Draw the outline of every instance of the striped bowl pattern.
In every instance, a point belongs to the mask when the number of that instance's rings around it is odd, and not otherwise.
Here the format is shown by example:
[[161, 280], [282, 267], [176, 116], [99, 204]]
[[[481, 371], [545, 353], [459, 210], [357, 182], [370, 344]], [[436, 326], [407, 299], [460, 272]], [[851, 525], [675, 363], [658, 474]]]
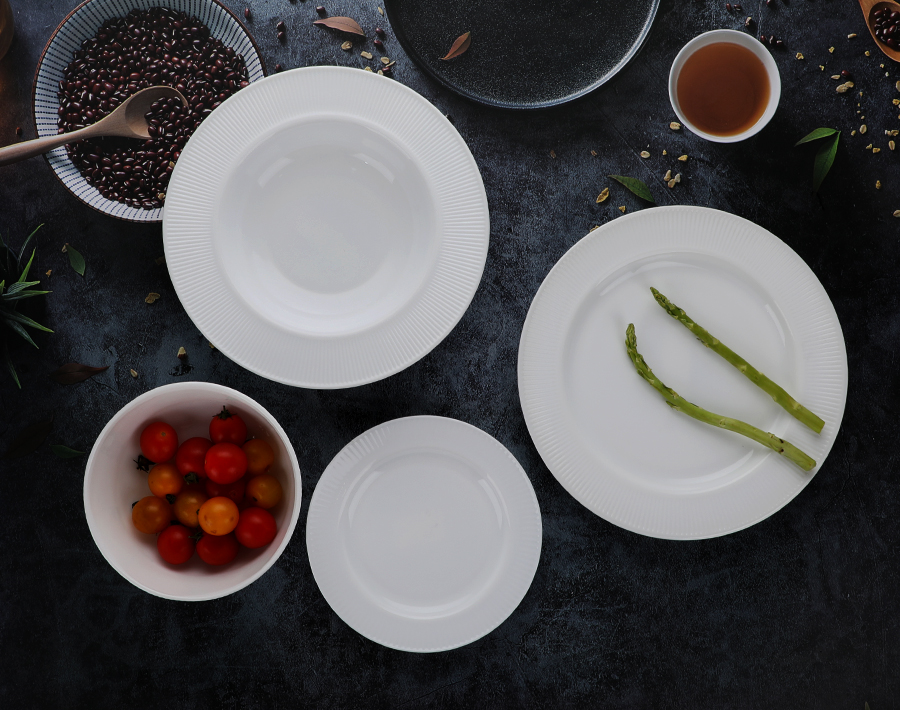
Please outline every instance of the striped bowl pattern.
[[[731, 214], [703, 207], [674, 206], [653, 208], [622, 217], [590, 233], [568, 251], [550, 271], [533, 300], [523, 328], [518, 356], [518, 385], [523, 412], [529, 432], [543, 461], [563, 487], [588, 509], [608, 521], [638, 534], [667, 539], [703, 539], [740, 531], [774, 514], [801, 492], [824, 463], [837, 435], [844, 412], [848, 385], [847, 356], [839, 320], [826, 291], [807, 264], [783, 241], [754, 223]], [[562, 376], [564, 347], [574, 314], [594, 286], [626, 266], [653, 255], [674, 253], [703, 254], [719, 258], [752, 278], [778, 305], [798, 347], [802, 384], [794, 394], [827, 422], [820, 436], [790, 417], [784, 417], [784, 431], [775, 431], [817, 460], [817, 467], [807, 474], [771, 451], [756, 469], [728, 486], [680, 497], [677, 502], [616, 474], [587, 450], [572, 426]]]
[[[35, 129], [38, 136], [57, 135], [58, 84], [63, 78], [66, 68], [83, 41], [95, 35], [102, 23], [109, 19], [124, 16], [134, 9], [146, 10], [155, 7], [165, 7], [197, 17], [210, 29], [211, 35], [244, 56], [250, 83], [265, 77], [265, 70], [254, 41], [235, 15], [216, 0], [86, 0], [67, 16], [52, 35], [38, 64], [33, 91]], [[145, 210], [107, 199], [94, 187], [87, 182], [68, 157], [63, 146], [44, 155], [60, 181], [78, 198], [94, 209], [117, 218], [138, 222], [158, 222], [162, 220], [163, 208]]]

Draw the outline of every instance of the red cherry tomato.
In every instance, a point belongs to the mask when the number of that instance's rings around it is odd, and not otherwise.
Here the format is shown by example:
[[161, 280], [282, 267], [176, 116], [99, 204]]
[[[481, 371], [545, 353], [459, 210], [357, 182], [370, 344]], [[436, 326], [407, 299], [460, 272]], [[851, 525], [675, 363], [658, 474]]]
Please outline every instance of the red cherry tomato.
[[234, 531], [238, 542], [243, 546], [253, 549], [265, 546], [272, 542], [276, 536], [277, 528], [274, 517], [266, 510], [256, 507], [250, 507], [241, 512], [237, 526]]
[[188, 561], [193, 555], [195, 547], [195, 542], [190, 536], [190, 531], [182, 525], [171, 525], [160, 533], [157, 539], [157, 546], [162, 559], [171, 564], [182, 564]]
[[245, 490], [247, 482], [246, 476], [229, 484], [220, 484], [208, 479], [205, 482], [205, 489], [207, 494], [210, 498], [221, 496], [229, 498], [237, 504], [241, 503], [245, 494]]
[[205, 456], [208, 450], [213, 445], [210, 440], [202, 437], [193, 437], [183, 442], [178, 449], [175, 458], [175, 464], [180, 473], [184, 476], [194, 472], [198, 477], [205, 478], [206, 474], [204, 467]]
[[174, 428], [164, 422], [158, 421], [152, 423], [145, 427], [140, 436], [140, 443], [141, 453], [152, 462], [161, 463], [169, 461], [175, 454], [178, 447], [178, 439]]
[[204, 467], [209, 478], [216, 483], [227, 484], [236, 481], [245, 475], [248, 464], [246, 455], [240, 447], [232, 443], [219, 443], [213, 445], [206, 454]]
[[206, 563], [212, 565], [222, 565], [230, 563], [236, 556], [238, 551], [238, 544], [233, 532], [223, 536], [205, 535], [196, 543], [196, 550], [199, 557]]
[[223, 406], [222, 411], [218, 414], [213, 416], [209, 429], [210, 437], [213, 443], [231, 443], [240, 446], [247, 440], [247, 427], [242, 418], [238, 415], [232, 413]]

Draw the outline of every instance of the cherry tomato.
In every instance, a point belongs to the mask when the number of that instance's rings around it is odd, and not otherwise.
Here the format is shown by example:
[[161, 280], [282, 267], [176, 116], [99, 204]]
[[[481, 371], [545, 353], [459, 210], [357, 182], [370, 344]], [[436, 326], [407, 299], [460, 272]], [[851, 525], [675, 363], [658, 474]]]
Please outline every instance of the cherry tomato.
[[212, 444], [211, 440], [201, 437], [194, 437], [187, 440], [180, 445], [175, 456], [175, 464], [182, 475], [187, 475], [194, 472], [198, 477], [205, 478], [206, 476], [204, 465], [205, 456]]
[[159, 533], [171, 523], [173, 516], [171, 505], [165, 499], [154, 496], [146, 496], [139, 501], [132, 507], [132, 519], [136, 528], [142, 532], [149, 534]]
[[205, 535], [196, 543], [196, 550], [200, 558], [206, 563], [212, 565], [222, 565], [227, 564], [233, 560], [236, 556], [238, 551], [238, 543], [233, 533], [221, 536], [209, 535]]
[[247, 456], [240, 447], [232, 443], [219, 443], [213, 445], [208, 451], [205, 457], [205, 469], [209, 478], [216, 483], [227, 484], [236, 481], [245, 475], [247, 468]]
[[244, 498], [247, 479], [243, 477], [229, 484], [218, 484], [210, 479], [206, 479], [205, 484], [205, 490], [209, 497], [214, 497], [221, 496], [228, 497], [239, 505]]
[[190, 528], [195, 528], [199, 526], [199, 509], [210, 497], [204, 492], [195, 488], [183, 490], [177, 497], [173, 506], [175, 515], [178, 521], [183, 525]]
[[141, 453], [152, 462], [160, 463], [169, 461], [175, 454], [178, 447], [178, 439], [174, 428], [164, 422], [158, 421], [152, 423], [145, 427], [140, 436], [140, 443]]
[[258, 475], [266, 473], [274, 461], [274, 452], [272, 448], [266, 441], [259, 439], [251, 439], [244, 444], [242, 448], [248, 459], [248, 472], [252, 475]]
[[157, 546], [162, 559], [171, 564], [182, 564], [188, 561], [193, 555], [195, 547], [195, 542], [190, 536], [190, 531], [182, 525], [170, 525], [161, 532], [157, 539]]
[[269, 474], [263, 474], [256, 476], [252, 476], [248, 481], [246, 487], [246, 497], [253, 502], [254, 505], [264, 509], [270, 509], [279, 503], [282, 497], [282, 488], [277, 478]]
[[238, 524], [239, 512], [237, 505], [229, 498], [220, 496], [209, 499], [199, 509], [199, 523], [204, 532], [216, 536], [225, 535], [233, 531]]
[[218, 414], [213, 416], [209, 429], [210, 439], [216, 444], [225, 442], [234, 444], [238, 446], [242, 445], [247, 439], [247, 427], [242, 418], [238, 415], [232, 413], [223, 406], [222, 411]]
[[268, 511], [257, 507], [251, 507], [241, 512], [239, 521], [234, 532], [239, 543], [244, 546], [253, 549], [265, 546], [274, 540], [277, 530], [275, 519]]
[[150, 490], [154, 495], [162, 498], [168, 495], [178, 495], [184, 487], [185, 482], [183, 477], [174, 465], [166, 463], [161, 463], [152, 467], [148, 476], [148, 482]]

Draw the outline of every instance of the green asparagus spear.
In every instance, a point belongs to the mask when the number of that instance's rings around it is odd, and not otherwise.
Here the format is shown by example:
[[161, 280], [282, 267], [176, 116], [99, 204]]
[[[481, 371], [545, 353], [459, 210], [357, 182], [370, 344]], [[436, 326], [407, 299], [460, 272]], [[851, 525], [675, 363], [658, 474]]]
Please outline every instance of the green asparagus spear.
[[773, 450], [798, 465], [805, 471], [811, 470], [816, 464], [814, 460], [795, 446], [782, 439], [742, 421], [713, 413], [689, 402], [659, 380], [646, 363], [643, 357], [637, 350], [634, 325], [629, 323], [626, 333], [626, 349], [639, 375], [660, 392], [670, 407], [702, 422], [743, 435]]
[[824, 421], [797, 401], [782, 388], [714, 337], [710, 333], [690, 319], [685, 312], [670, 301], [656, 289], [650, 288], [657, 302], [667, 313], [685, 326], [706, 346], [722, 357], [736, 368], [752, 382], [773, 398], [773, 400], [799, 421], [817, 433], [821, 433], [824, 425]]

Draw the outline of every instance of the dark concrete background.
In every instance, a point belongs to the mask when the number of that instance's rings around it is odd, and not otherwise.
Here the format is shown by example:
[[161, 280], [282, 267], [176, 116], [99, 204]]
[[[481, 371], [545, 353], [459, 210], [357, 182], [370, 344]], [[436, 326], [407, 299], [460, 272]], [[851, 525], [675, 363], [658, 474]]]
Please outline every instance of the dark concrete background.
[[[70, 196], [40, 158], [0, 169], [0, 227], [14, 245], [37, 223], [46, 223], [39, 234], [36, 273], [52, 269], [52, 291], [39, 318], [56, 332], [39, 338], [40, 351], [16, 345], [21, 391], [0, 373], [0, 447], [5, 448], [25, 424], [56, 414], [51, 440], [87, 451], [108, 419], [131, 398], [179, 378], [220, 382], [246, 392], [272, 411], [292, 437], [305, 479], [300, 523], [282, 559], [259, 581], [229, 598], [196, 604], [162, 601], [129, 585], [104, 561], [88, 533], [82, 502], [83, 459], [60, 461], [47, 448], [15, 461], [0, 461], [0, 707], [616, 707], [622, 708], [861, 708], [867, 700], [873, 710], [900, 706], [899, 487], [896, 480], [899, 376], [894, 364], [900, 317], [900, 167], [883, 130], [900, 127], [894, 100], [900, 68], [882, 58], [851, 0], [779, 0], [744, 4], [745, 14], [729, 15], [718, 0], [664, 1], [644, 51], [613, 82], [574, 104], [540, 113], [509, 113], [470, 105], [425, 78], [390, 39], [389, 24], [376, 15], [377, 0], [325, 2], [331, 13], [355, 16], [369, 30], [388, 26], [388, 54], [397, 60], [395, 76], [451, 115], [482, 170], [492, 214], [491, 244], [484, 279], [460, 325], [422, 362], [382, 382], [344, 391], [302, 391], [259, 379], [209, 348], [178, 302], [164, 266], [160, 227], [134, 226], [95, 213]], [[633, 210], [643, 205], [612, 185], [612, 199], [595, 205], [596, 194], [618, 173], [644, 178], [661, 204], [704, 204], [752, 219], [789, 243], [813, 268], [832, 298], [845, 331], [850, 366], [850, 392], [843, 427], [830, 456], [813, 482], [784, 510], [745, 532], [697, 543], [659, 541], [627, 533], [594, 516], [566, 494], [539, 459], [523, 422], [516, 387], [517, 342], [531, 297], [557, 259], [594, 225], [619, 217], [618, 204]], [[310, 495], [329, 460], [351, 439], [375, 424], [409, 414], [450, 415], [483, 428], [511, 450], [531, 477], [543, 512], [544, 548], [534, 583], [517, 611], [492, 634], [462, 649], [426, 656], [392, 651], [364, 639], [335, 617], [315, 586], [306, 555], [304, 525]], [[784, 86], [781, 109], [760, 136], [739, 145], [714, 145], [668, 128], [667, 67], [691, 36], [718, 27], [742, 27], [745, 14], [760, 20], [756, 30], [783, 37], [788, 49], [776, 53]], [[19, 30], [8, 58], [0, 62], [0, 144], [15, 140], [15, 126], [31, 137], [30, 84], [42, 45], [76, 0], [13, 0]], [[311, 26], [316, 1], [254, 0], [251, 27], [269, 67], [365, 62], [338, 49], [338, 39]], [[833, 171], [817, 196], [809, 190], [813, 150], [791, 146], [816, 126], [836, 126], [844, 131]], [[66, 388], [47, 380], [47, 373], [69, 361], [112, 366], [93, 380]], [[80, 249], [88, 261], [85, 278], [74, 274], [60, 250], [66, 241]], [[853, 72], [858, 90], [842, 97], [829, 77], [843, 68]], [[669, 167], [684, 173], [684, 182], [669, 191], [660, 178]], [[273, 25], [288, 22], [288, 42], [279, 46]], [[190, 371], [175, 358], [179, 345], [188, 350]], [[155, 305], [143, 301], [150, 290], [163, 296]], [[848, 134], [865, 121], [867, 136]]]

